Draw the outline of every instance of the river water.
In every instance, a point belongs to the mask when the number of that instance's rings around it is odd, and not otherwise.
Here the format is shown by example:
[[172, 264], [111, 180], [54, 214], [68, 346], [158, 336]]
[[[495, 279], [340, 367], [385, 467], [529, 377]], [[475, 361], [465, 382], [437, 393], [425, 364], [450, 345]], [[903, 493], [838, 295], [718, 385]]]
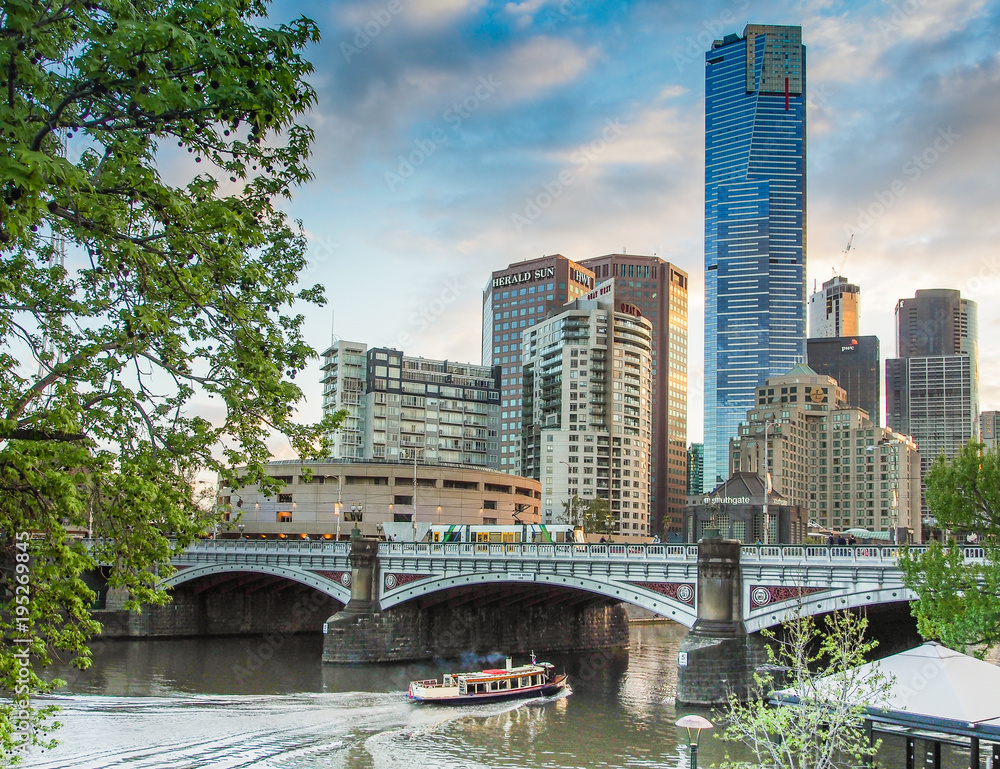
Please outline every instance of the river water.
[[[66, 692], [50, 699], [62, 707], [57, 749], [31, 756], [26, 766], [53, 769], [155, 768], [311, 769], [315, 767], [390, 769], [506, 767], [584, 769], [614, 767], [688, 767], [688, 750], [674, 724], [679, 715], [674, 705], [678, 645], [687, 630], [672, 623], [632, 623], [629, 651], [539, 656], [569, 673], [572, 691], [557, 697], [463, 708], [416, 705], [405, 696], [408, 681], [481, 666], [485, 659], [355, 667], [323, 665], [320, 660], [322, 638], [305, 636], [110, 641], [94, 643], [94, 665], [87, 671], [61, 670]], [[699, 760], [701, 767], [721, 760], [727, 745], [703, 737]]]

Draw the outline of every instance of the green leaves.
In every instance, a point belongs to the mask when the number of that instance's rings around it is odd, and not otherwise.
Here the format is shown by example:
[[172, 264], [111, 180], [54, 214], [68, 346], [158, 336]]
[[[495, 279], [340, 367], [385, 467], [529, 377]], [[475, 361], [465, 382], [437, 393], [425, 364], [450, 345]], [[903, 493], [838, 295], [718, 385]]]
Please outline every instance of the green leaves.
[[[86, 639], [97, 630], [88, 611], [94, 597], [80, 576], [100, 563], [110, 567], [109, 584], [128, 590], [135, 604], [167, 601], [157, 584], [168, 571], [169, 554], [212, 526], [214, 515], [199, 508], [193, 489], [199, 473], [235, 486], [234, 466], [244, 466], [246, 483], [263, 478], [271, 436], [284, 435], [304, 459], [321, 456], [337, 419], [301, 426], [292, 419], [302, 391], [291, 381], [315, 354], [304, 339], [297, 302], [323, 303], [321, 287], [297, 288], [298, 275], [305, 264], [304, 232], [272, 203], [311, 175], [307, 163], [313, 131], [296, 123], [315, 100], [302, 50], [319, 36], [315, 23], [303, 18], [273, 30], [259, 25], [268, 7], [254, 0], [194, 0], [81, 3], [59, 0], [55, 3], [7, 2], [0, 13], [0, 279], [0, 554], [0, 615], [9, 616], [0, 648], [0, 687], [14, 690], [19, 669], [13, 647], [17, 536], [30, 536], [30, 615], [24, 620], [31, 647], [30, 694], [48, 687], [38, 673], [53, 653], [66, 651], [87, 665]], [[15, 734], [0, 707], [0, 748], [13, 748]], [[69, 535], [87, 531], [103, 539], [89, 551]], [[210, 412], [195, 397], [212, 395]], [[43, 711], [31, 711], [37, 725], [46, 720]]]
[[[904, 575], [904, 584], [919, 596], [911, 606], [922, 637], [938, 640], [953, 649], [982, 656], [988, 648], [1000, 643], [1000, 481], [1000, 456], [996, 450], [986, 451], [982, 444], [969, 443], [950, 462], [939, 456], [925, 479], [927, 503], [939, 526], [955, 534], [947, 546], [932, 541], [924, 554], [905, 549], [898, 563]], [[968, 559], [960, 544], [968, 541], [970, 534], [976, 544], [975, 560]]]
[[[873, 674], [858, 670], [878, 643], [864, 639], [868, 619], [848, 612], [837, 612], [826, 616], [822, 628], [812, 616], [797, 615], [783, 623], [780, 633], [762, 632], [772, 642], [768, 649], [769, 669], [784, 671], [784, 679], [779, 681], [774, 673], [756, 673], [755, 699], [743, 704], [733, 695], [727, 710], [727, 725], [719, 737], [726, 741], [744, 743], [759, 759], [754, 763], [724, 761], [725, 769], [740, 769], [761, 766], [819, 769], [857, 766], [859, 761], [875, 755], [878, 745], [869, 745], [864, 726], [866, 705], [876, 700], [893, 685], [893, 681], [878, 673]], [[798, 702], [794, 705], [771, 706], [768, 701], [774, 690], [787, 689]]]

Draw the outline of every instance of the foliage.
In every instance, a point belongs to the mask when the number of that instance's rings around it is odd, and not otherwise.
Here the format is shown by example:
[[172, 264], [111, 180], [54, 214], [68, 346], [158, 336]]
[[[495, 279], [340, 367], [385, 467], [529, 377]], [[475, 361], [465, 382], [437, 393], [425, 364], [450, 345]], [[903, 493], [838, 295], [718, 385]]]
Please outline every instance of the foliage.
[[574, 526], [583, 525], [584, 518], [587, 505], [587, 501], [575, 494], [569, 500], [562, 502], [563, 510], [563, 519], [566, 523]]
[[[263, 482], [269, 436], [284, 435], [303, 458], [321, 455], [334, 420], [306, 427], [293, 420], [301, 390], [291, 381], [314, 354], [301, 334], [303, 317], [292, 312], [293, 303], [323, 303], [322, 287], [296, 288], [307, 245], [300, 227], [292, 227], [274, 202], [310, 176], [306, 163], [312, 132], [294, 122], [316, 98], [304, 78], [312, 69], [300, 52], [319, 37], [315, 24], [304, 18], [272, 29], [258, 26], [268, 7], [262, 0], [13, 0], [0, 7], [0, 508], [0, 687], [16, 694], [13, 704], [0, 706], [0, 746], [9, 759], [46, 739], [45, 711], [14, 712], [16, 704], [51, 686], [37, 675], [54, 653], [68, 652], [87, 665], [86, 639], [98, 629], [89, 612], [94, 596], [80, 577], [97, 562], [111, 565], [110, 586], [128, 590], [134, 606], [167, 600], [156, 584], [168, 571], [169, 556], [213, 523], [194, 496], [192, 478], [217, 473], [221, 485], [237, 485], [233, 466], [246, 465], [245, 483]], [[75, 530], [106, 538], [90, 551], [67, 534]], [[218, 404], [195, 413], [201, 394]], [[29, 648], [27, 664], [13, 652]]]
[[[879, 699], [893, 684], [882, 673], [859, 670], [878, 641], [865, 641], [867, 618], [847, 612], [838, 612], [826, 616], [824, 628], [819, 627], [813, 617], [799, 614], [783, 623], [781, 635], [762, 630], [772, 643], [768, 648], [769, 672], [755, 673], [755, 699], [741, 704], [734, 694], [728, 705], [726, 726], [719, 736], [723, 740], [743, 743], [757, 756], [756, 763], [724, 761], [726, 769], [747, 769], [759, 766], [818, 769], [853, 766], [876, 753], [879, 744], [870, 745], [865, 729], [865, 704]], [[767, 701], [776, 689], [784, 690], [798, 701], [796, 705], [773, 706]], [[784, 680], [779, 680], [775, 671], [785, 672]]]
[[598, 497], [593, 499], [588, 503], [584, 513], [583, 521], [584, 531], [588, 533], [598, 533], [611, 534], [614, 521], [609, 503], [605, 499]]
[[[938, 640], [954, 649], [982, 654], [1000, 641], [1000, 493], [1000, 453], [995, 449], [987, 452], [982, 444], [969, 443], [950, 462], [941, 455], [935, 462], [925, 478], [927, 506], [942, 529], [958, 534], [958, 542], [953, 538], [947, 547], [932, 541], [924, 554], [907, 549], [899, 560], [905, 585], [916, 593], [919, 599], [911, 605], [921, 636]], [[983, 556], [977, 561], [966, 561], [965, 553], [958, 543], [968, 541], [971, 534]]]
[[589, 501], [574, 494], [570, 499], [562, 503], [564, 513], [563, 520], [574, 526], [582, 526], [586, 533], [601, 533], [608, 534], [612, 532], [614, 522], [609, 503], [603, 498], [594, 498]]

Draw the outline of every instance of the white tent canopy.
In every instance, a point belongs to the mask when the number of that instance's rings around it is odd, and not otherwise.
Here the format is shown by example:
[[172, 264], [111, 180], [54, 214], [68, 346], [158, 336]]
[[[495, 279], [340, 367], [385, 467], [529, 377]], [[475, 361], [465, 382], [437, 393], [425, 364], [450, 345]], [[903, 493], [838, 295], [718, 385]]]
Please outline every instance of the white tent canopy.
[[[880, 672], [886, 679], [893, 679], [893, 684], [881, 698], [867, 703], [866, 708], [870, 718], [875, 721], [996, 741], [1000, 739], [1000, 667], [947, 648], [935, 642], [929, 642], [910, 650], [884, 658], [857, 668], [855, 674]], [[794, 704], [799, 700], [791, 688], [772, 693], [772, 700], [778, 704]], [[818, 681], [818, 688], [837, 686], [837, 675], [833, 674]]]

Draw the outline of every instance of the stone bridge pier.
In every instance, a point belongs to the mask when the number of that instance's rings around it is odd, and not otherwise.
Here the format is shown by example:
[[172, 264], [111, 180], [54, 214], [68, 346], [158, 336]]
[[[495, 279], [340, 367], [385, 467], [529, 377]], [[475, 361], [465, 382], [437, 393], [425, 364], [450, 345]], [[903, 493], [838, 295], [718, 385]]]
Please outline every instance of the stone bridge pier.
[[748, 635], [744, 624], [742, 604], [741, 541], [709, 537], [706, 531], [706, 538], [698, 542], [697, 619], [691, 631], [681, 642], [678, 657], [678, 677], [676, 701], [684, 705], [707, 706], [725, 703], [733, 692], [742, 700], [747, 699], [755, 669], [767, 659], [762, 639], [757, 635]]
[[324, 625], [323, 661], [328, 663], [355, 664], [408, 661], [476, 654], [526, 655], [535, 649], [550, 652], [626, 648], [628, 644], [628, 618], [623, 605], [613, 598], [552, 587], [539, 588], [535, 582], [478, 582], [407, 601], [383, 610], [378, 600], [383, 578], [379, 568], [378, 542], [356, 538], [351, 540], [351, 597], [344, 609], [328, 618]]

